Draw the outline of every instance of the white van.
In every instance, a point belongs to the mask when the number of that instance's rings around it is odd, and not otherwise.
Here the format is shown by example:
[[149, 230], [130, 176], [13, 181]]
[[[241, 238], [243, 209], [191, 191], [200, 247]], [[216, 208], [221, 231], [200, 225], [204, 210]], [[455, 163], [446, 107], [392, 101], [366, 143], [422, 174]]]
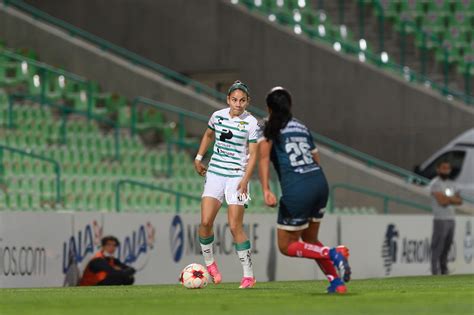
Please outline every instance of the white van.
[[430, 158], [420, 165], [415, 167], [414, 172], [422, 176], [431, 180], [436, 176], [436, 165], [441, 160], [447, 160], [451, 163], [452, 169], [451, 178], [454, 180], [461, 191], [462, 195], [474, 201], [474, 128], [472, 128], [463, 133], [434, 154]]

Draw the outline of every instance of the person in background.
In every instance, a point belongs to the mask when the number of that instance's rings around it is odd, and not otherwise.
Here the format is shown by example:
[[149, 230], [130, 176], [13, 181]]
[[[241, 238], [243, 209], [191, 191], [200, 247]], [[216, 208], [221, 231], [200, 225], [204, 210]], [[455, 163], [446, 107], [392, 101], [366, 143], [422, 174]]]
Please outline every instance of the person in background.
[[437, 172], [438, 176], [434, 179], [431, 185], [432, 209], [434, 217], [433, 232], [431, 244], [431, 270], [433, 275], [448, 274], [447, 262], [449, 250], [453, 242], [455, 226], [455, 210], [454, 205], [462, 205], [462, 200], [454, 182], [450, 179], [451, 167], [449, 161], [444, 160], [437, 163]]
[[85, 268], [84, 272], [79, 284], [81, 286], [110, 285], [132, 285], [134, 282], [135, 269], [123, 263], [118, 259], [114, 255], [119, 242], [117, 238], [113, 236], [107, 236], [101, 239], [101, 250], [97, 252]]

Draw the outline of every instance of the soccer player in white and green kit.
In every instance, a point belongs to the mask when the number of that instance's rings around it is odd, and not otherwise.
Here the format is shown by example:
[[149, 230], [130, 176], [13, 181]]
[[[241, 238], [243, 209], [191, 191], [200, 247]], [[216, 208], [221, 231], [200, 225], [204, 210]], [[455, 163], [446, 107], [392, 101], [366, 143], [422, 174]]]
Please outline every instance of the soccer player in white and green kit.
[[[243, 268], [243, 277], [239, 288], [252, 288], [255, 284], [251, 256], [251, 245], [243, 229], [244, 206], [249, 199], [249, 182], [256, 164], [257, 156], [257, 120], [246, 109], [250, 102], [249, 88], [243, 83], [237, 80], [228, 90], [227, 101], [228, 107], [213, 113], [209, 121], [207, 129], [201, 141], [200, 147], [195, 159], [195, 168], [200, 175], [206, 177], [205, 185], [201, 205], [201, 223], [199, 229], [199, 239], [206, 266], [215, 284], [220, 283], [222, 279], [213, 255], [213, 244], [214, 240], [213, 223], [225, 198], [228, 208], [228, 222], [238, 256]], [[203, 156], [213, 141], [215, 141], [212, 157], [207, 168], [201, 163]]]

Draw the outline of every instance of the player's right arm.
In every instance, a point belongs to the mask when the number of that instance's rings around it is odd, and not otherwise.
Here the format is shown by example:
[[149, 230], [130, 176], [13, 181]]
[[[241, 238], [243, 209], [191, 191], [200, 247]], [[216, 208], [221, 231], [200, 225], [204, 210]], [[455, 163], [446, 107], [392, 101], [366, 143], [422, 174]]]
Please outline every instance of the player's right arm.
[[259, 176], [264, 196], [265, 203], [269, 206], [272, 207], [276, 206], [277, 202], [276, 197], [270, 189], [269, 181], [270, 179], [270, 154], [272, 146], [272, 142], [264, 139], [259, 142]]
[[214, 142], [215, 138], [215, 131], [209, 127], [210, 128], [207, 128], [202, 138], [198, 152], [196, 158], [194, 162], [197, 173], [202, 176], [205, 176], [207, 169], [202, 162], [202, 157], [204, 156], [208, 149], [210, 145]]

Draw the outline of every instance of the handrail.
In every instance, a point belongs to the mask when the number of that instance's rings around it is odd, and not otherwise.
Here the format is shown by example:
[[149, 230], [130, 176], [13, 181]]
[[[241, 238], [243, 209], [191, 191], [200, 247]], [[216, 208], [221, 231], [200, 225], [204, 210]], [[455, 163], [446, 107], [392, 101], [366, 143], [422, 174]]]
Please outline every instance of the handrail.
[[87, 97], [88, 113], [92, 113], [93, 98], [92, 81], [86, 79], [76, 74], [60, 69], [51, 66], [46, 64], [26, 57], [19, 54], [17, 54], [6, 49], [0, 49], [0, 55], [2, 55], [15, 60], [19, 62], [25, 62], [29, 65], [39, 68], [38, 75], [40, 76], [40, 80], [41, 90], [40, 89], [41, 103], [42, 103], [46, 100], [47, 92], [46, 87], [48, 78], [50, 73], [60, 76], [62, 75], [65, 78], [85, 86], [85, 92]]
[[149, 99], [144, 97], [136, 97], [131, 104], [131, 111], [130, 132], [133, 137], [136, 133], [137, 118], [137, 105], [144, 105], [161, 110], [168, 111], [173, 113], [178, 114], [179, 126], [179, 140], [182, 141], [184, 137], [184, 118], [186, 117], [197, 120], [203, 122], [207, 122], [209, 117], [196, 113], [168, 104]]
[[376, 167], [382, 170], [384, 170], [397, 175], [405, 179], [406, 182], [413, 183], [428, 184], [430, 180], [419, 175], [402, 168], [379, 159], [345, 145], [337, 142], [315, 132], [311, 132], [313, 137], [318, 143], [326, 145], [336, 152], [341, 152], [364, 163], [369, 167]]
[[122, 212], [121, 202], [120, 197], [121, 188], [126, 184], [138, 186], [144, 188], [160, 191], [169, 194], [175, 195], [176, 199], [176, 213], [179, 213], [181, 209], [181, 204], [180, 202], [181, 198], [185, 198], [199, 201], [202, 199], [199, 197], [184, 193], [161, 187], [147, 183], [128, 179], [126, 179], [117, 181], [115, 188], [116, 212]]
[[388, 214], [389, 210], [388, 206], [390, 202], [407, 206], [411, 207], [428, 212], [430, 212], [433, 210], [428, 206], [424, 205], [401, 198], [383, 193], [357, 186], [349, 184], [341, 183], [335, 183], [330, 188], [330, 193], [329, 197], [330, 213], [334, 213], [335, 203], [335, 193], [337, 189], [344, 189], [355, 192], [378, 198], [383, 200], [383, 213]]
[[[5, 5], [12, 5], [32, 15], [36, 18], [47, 22], [66, 30], [72, 35], [83, 38], [99, 46], [104, 49], [115, 53], [138, 64], [148, 67], [180, 82], [191, 82], [194, 87], [198, 87], [203, 91], [207, 91], [212, 90], [211, 97], [212, 95], [219, 100], [225, 100], [225, 95], [173, 71], [148, 60], [123, 48], [108, 42], [61, 20], [53, 17], [19, 0], [4, 0]], [[416, 179], [422, 182], [428, 182], [428, 180], [424, 179], [413, 173], [377, 159], [331, 140], [321, 135], [314, 133], [312, 134], [318, 141], [331, 147], [336, 151], [345, 153], [357, 159], [361, 160], [368, 165], [373, 165], [379, 167], [403, 177], [408, 180]], [[379, 56], [367, 51], [363, 51], [367, 58], [374, 61], [377, 65], [382, 65]], [[360, 48], [347, 43], [343, 43], [345, 47], [354, 52], [360, 53]], [[251, 110], [258, 116], [262, 117], [266, 116], [265, 112], [254, 106]], [[400, 66], [389, 62], [386, 64], [403, 73], [403, 68]], [[131, 132], [135, 133], [135, 126], [131, 126]], [[134, 102], [138, 99], [145, 100], [145, 98], [136, 98]], [[132, 105], [132, 111], [136, 104]], [[451, 90], [451, 94], [456, 95]], [[137, 118], [133, 116], [132, 120]]]
[[61, 195], [61, 167], [58, 161], [50, 158], [27, 151], [12, 147], [0, 144], [0, 175], [3, 175], [4, 170], [3, 169], [3, 150], [9, 151], [15, 153], [26, 156], [43, 161], [54, 165], [54, 171], [56, 174], [56, 203], [60, 203], [62, 200]]
[[4, 4], [8, 6], [9, 5], [29, 14], [35, 18], [43, 21], [65, 30], [72, 36], [80, 38], [89, 42], [101, 48], [102, 50], [107, 51], [124, 58], [136, 65], [139, 65], [153, 70], [186, 86], [192, 87], [197, 93], [201, 93], [221, 101], [225, 100], [225, 95], [203, 84], [193, 80], [183, 75], [164, 66], [156, 63], [137, 54], [92, 34], [62, 20], [54, 17], [32, 6], [27, 4], [20, 0], [3, 0]]
[[120, 160], [120, 132], [119, 125], [114, 121], [108, 118], [98, 115], [84, 111], [77, 110], [57, 104], [49, 100], [38, 98], [38, 97], [26, 94], [10, 94], [8, 97], [8, 109], [7, 113], [8, 115], [7, 119], [8, 121], [7, 125], [9, 129], [14, 128], [14, 122], [13, 107], [16, 99], [26, 99], [31, 101], [40, 103], [43, 106], [47, 106], [58, 109], [62, 112], [61, 118], [62, 122], [60, 129], [60, 133], [61, 141], [63, 144], [67, 142], [67, 134], [66, 129], [67, 119], [67, 115], [72, 113], [74, 114], [83, 116], [89, 119], [95, 120], [99, 122], [106, 123], [114, 128], [114, 140], [115, 144], [114, 149], [114, 156], [115, 160]]
[[60, 69], [56, 68], [44, 63], [24, 56], [13, 52], [7, 49], [0, 49], [0, 55], [2, 55], [20, 62], [23, 61], [27, 62], [28, 64], [36, 67], [56, 74], [65, 76], [65, 77], [81, 83], [87, 83], [88, 80], [76, 74]]
[[[370, 167], [376, 167], [397, 175], [403, 178], [408, 182], [415, 182], [424, 184], [428, 184], [429, 180], [416, 174], [404, 169], [371, 156], [367, 154], [335, 141], [327, 137], [312, 131], [313, 138], [319, 143], [329, 147], [336, 152], [341, 152], [364, 163]], [[209, 117], [196, 113], [168, 104], [156, 101], [143, 97], [136, 97], [132, 103], [132, 115], [130, 127], [132, 135], [136, 133], [136, 108], [139, 104], [143, 104], [149, 106], [162, 110], [169, 111], [179, 115], [181, 120], [185, 117], [207, 123]], [[177, 144], [184, 143], [184, 137], [180, 137], [177, 142]], [[180, 123], [180, 127], [185, 124]], [[180, 132], [181, 135], [184, 132]]]
[[[420, 54], [421, 62], [421, 73], [415, 77], [419, 77], [419, 81], [429, 81], [435, 89], [439, 90], [443, 95], [450, 94], [463, 100], [468, 104], [474, 104], [474, 98], [471, 94], [469, 82], [470, 80], [470, 75], [469, 73], [472, 62], [469, 62], [465, 74], [465, 88], [464, 92], [454, 90], [448, 87], [448, 68], [449, 52], [446, 47], [442, 47], [442, 42], [438, 37], [425, 31], [413, 22], [404, 20], [400, 23], [402, 24], [402, 37], [406, 37], [406, 26], [409, 25], [417, 34], [422, 36], [423, 40], [422, 53]], [[426, 80], [426, 72], [425, 65], [426, 55], [425, 57], [426, 49], [426, 39], [428, 36], [434, 41], [443, 49], [444, 57], [443, 74], [444, 78], [443, 87], [439, 88], [437, 84], [432, 84], [431, 80]], [[382, 5], [379, 0], [373, 2], [382, 20], [385, 20], [385, 12]], [[379, 23], [379, 32], [383, 33], [384, 25]], [[402, 60], [401, 65], [404, 66], [404, 52], [401, 52], [401, 56]], [[384, 41], [384, 35], [378, 39]], [[402, 39], [402, 44], [404, 44], [405, 38]], [[362, 1], [358, 2], [360, 6]]]
[[[402, 64], [395, 63], [390, 60], [386, 61], [381, 60], [382, 55], [375, 54], [367, 50], [363, 50], [359, 47], [352, 45], [349, 41], [338, 38], [337, 40], [329, 35], [321, 36], [314, 29], [306, 27], [306, 25], [295, 21], [292, 17], [276, 12], [271, 12], [281, 24], [293, 26], [298, 25], [302, 31], [311, 37], [331, 45], [337, 41], [346, 52], [350, 54], [359, 54], [359, 57], [369, 60], [378, 67], [388, 67], [402, 75], [405, 75], [405, 70]], [[462, 100], [468, 104], [474, 104], [474, 97], [470, 93], [470, 86], [466, 83], [466, 87], [464, 92], [449, 88], [447, 83], [448, 69], [445, 61], [444, 70], [444, 82], [442, 86], [430, 79], [426, 77], [425, 72], [419, 73], [411, 72], [414, 76], [417, 82], [425, 83], [429, 83], [432, 88], [439, 91], [444, 95], [449, 95]], [[375, 8], [379, 12], [378, 25], [379, 53], [384, 52], [384, 41], [385, 37], [384, 32], [384, 24], [385, 18], [383, 8], [379, 1], [373, 3]], [[365, 15], [364, 11], [365, 1], [359, 0], [358, 3], [360, 7], [360, 34], [362, 39], [364, 34], [363, 25], [363, 20]], [[241, 2], [251, 10], [258, 8], [252, 0], [241, 0]], [[344, 2], [341, 0], [340, 4]], [[449, 58], [445, 56], [445, 59]]]

